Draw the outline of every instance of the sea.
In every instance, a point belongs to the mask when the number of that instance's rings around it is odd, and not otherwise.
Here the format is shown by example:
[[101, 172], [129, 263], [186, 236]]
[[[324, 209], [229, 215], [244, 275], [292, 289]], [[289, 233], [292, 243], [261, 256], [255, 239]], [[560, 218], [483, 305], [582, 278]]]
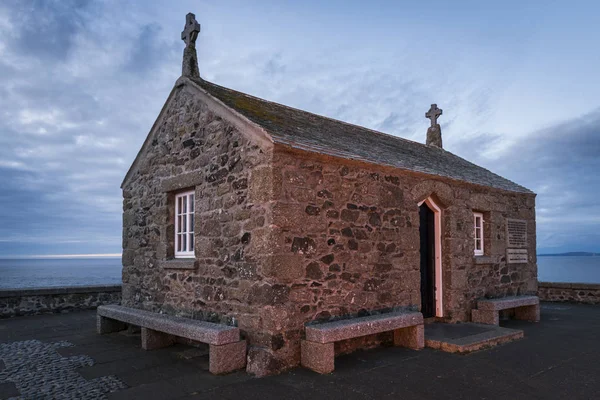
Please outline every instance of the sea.
[[537, 256], [538, 272], [538, 280], [544, 282], [592, 283], [600, 283], [600, 256]]
[[0, 259], [0, 289], [5, 289], [43, 287], [56, 287], [75, 286], [120, 284], [122, 267], [120, 257], [103, 257], [99, 258], [67, 258], [61, 259], [57, 258], [45, 259]]
[[[0, 289], [7, 289], [37, 287], [54, 287], [121, 284], [121, 258], [108, 258], [28, 259], [0, 259]], [[538, 258], [538, 277], [539, 281], [562, 282], [600, 283], [600, 257], [580, 256], [544, 256]]]

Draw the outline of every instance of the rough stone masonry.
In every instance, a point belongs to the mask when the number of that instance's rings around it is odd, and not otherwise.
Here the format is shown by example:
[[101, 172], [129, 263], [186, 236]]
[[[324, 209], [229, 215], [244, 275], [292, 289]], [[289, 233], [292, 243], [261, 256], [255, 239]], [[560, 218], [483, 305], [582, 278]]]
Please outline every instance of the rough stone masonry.
[[[440, 124], [438, 141], [425, 145], [283, 106], [215, 85], [195, 76], [196, 69], [184, 66], [184, 75], [178, 80], [123, 183], [123, 306], [239, 326], [249, 345], [247, 371], [263, 377], [299, 365], [301, 340], [307, 323], [401, 309], [420, 310], [422, 301], [419, 204], [428, 198], [440, 207], [440, 254], [442, 306], [440, 319], [449, 322], [468, 321], [478, 298], [537, 293], [537, 271], [535, 251], [535, 193], [441, 149]], [[175, 225], [174, 198], [179, 192], [195, 191], [194, 258], [174, 258]], [[527, 233], [522, 262], [507, 263], [507, 218], [525, 221]], [[473, 212], [483, 213], [484, 256], [474, 257]], [[391, 339], [382, 335], [335, 344], [339, 353]]]

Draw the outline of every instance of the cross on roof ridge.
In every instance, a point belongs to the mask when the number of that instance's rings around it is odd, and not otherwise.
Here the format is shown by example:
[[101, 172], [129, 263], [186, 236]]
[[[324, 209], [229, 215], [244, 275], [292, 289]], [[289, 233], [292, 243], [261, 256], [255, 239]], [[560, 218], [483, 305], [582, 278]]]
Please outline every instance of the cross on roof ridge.
[[438, 117], [442, 115], [443, 111], [443, 110], [438, 108], [436, 104], [431, 104], [431, 106], [428, 112], [426, 112], [425, 117], [430, 119], [431, 121], [431, 125], [432, 127], [436, 125], [437, 125], [437, 121]]
[[189, 46], [195, 46], [195, 42], [200, 31], [201, 27], [195, 18], [195, 14], [190, 12], [186, 16], [186, 21], [184, 29], [181, 34], [181, 39], [186, 43], [186, 47]]

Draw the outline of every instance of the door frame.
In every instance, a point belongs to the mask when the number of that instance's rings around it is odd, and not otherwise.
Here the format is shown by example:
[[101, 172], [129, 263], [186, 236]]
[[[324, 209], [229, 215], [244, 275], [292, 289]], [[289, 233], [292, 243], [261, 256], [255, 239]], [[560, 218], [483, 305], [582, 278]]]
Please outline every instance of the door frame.
[[435, 253], [435, 317], [443, 317], [443, 290], [442, 267], [442, 253], [441, 230], [441, 209], [430, 196], [424, 200], [418, 203], [419, 208], [424, 202], [434, 213], [434, 221]]

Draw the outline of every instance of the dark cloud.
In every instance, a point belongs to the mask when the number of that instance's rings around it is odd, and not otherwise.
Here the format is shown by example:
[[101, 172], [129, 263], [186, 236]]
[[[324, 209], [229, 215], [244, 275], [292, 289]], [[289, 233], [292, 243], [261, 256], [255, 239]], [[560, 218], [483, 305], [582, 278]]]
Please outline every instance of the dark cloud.
[[57, 195], [57, 193], [71, 193], [59, 179], [54, 179], [48, 174], [10, 169], [0, 168], [0, 179], [3, 183], [0, 194], [0, 255], [31, 254], [52, 254], [58, 249], [72, 249], [82, 246], [81, 251], [72, 251], [81, 253], [90, 252], [109, 252], [115, 248], [112, 242], [119, 239], [114, 236], [108, 240], [110, 231], [118, 221], [118, 216], [90, 211], [90, 205], [83, 204], [80, 199]]
[[80, 30], [85, 29], [86, 11], [91, 4], [91, 0], [44, 0], [22, 1], [17, 0], [8, 2], [12, 8], [13, 23], [17, 30], [16, 35], [11, 44], [15, 50], [25, 53], [34, 54], [38, 57], [56, 59], [65, 59], [73, 46], [75, 37]]
[[492, 159], [485, 157], [486, 152], [499, 147], [503, 142], [501, 136], [485, 135], [460, 142], [455, 146], [457, 153], [529, 188], [538, 194], [536, 201], [538, 236], [538, 248], [543, 252], [580, 251], [600, 251], [600, 174], [600, 110], [594, 110], [585, 115], [535, 132], [513, 143]]
[[169, 46], [168, 43], [163, 42], [160, 37], [161, 29], [160, 25], [154, 23], [141, 25], [139, 33], [132, 43], [132, 50], [128, 61], [124, 69], [135, 74], [145, 74], [164, 62], [165, 56], [171, 50], [180, 49], [181, 46]]

